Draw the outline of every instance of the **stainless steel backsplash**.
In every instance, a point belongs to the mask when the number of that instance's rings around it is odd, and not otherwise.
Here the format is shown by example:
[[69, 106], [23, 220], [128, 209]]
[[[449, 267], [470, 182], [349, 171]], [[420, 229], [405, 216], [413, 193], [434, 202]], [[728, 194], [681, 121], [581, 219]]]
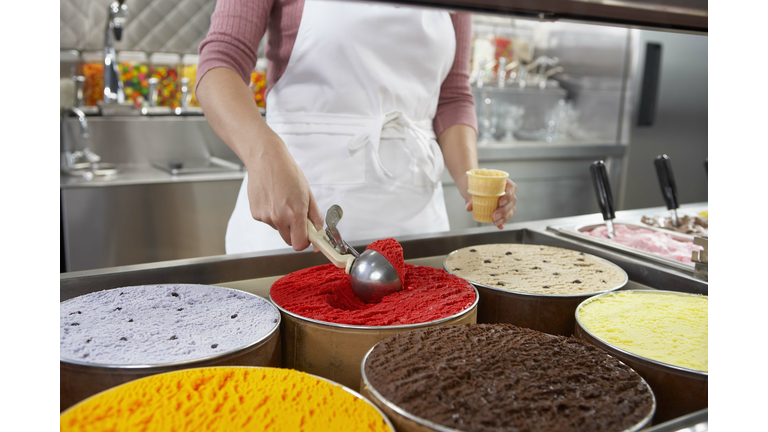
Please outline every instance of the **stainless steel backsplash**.
[[82, 139], [76, 118], [71, 117], [66, 119], [62, 128], [62, 148], [72, 151], [81, 150], [87, 147], [101, 157], [103, 162], [122, 164], [148, 164], [153, 161], [162, 161], [200, 159], [205, 159], [209, 156], [214, 156], [240, 164], [241, 162], [231, 149], [217, 136], [204, 117], [181, 117], [171, 116], [149, 117], [136, 116], [132, 117], [89, 117], [88, 122], [90, 135], [88, 139]]

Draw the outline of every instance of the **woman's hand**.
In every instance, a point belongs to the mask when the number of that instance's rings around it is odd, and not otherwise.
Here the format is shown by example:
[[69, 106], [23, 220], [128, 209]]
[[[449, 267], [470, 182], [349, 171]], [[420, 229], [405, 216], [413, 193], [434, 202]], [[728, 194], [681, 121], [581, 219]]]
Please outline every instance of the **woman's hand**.
[[248, 172], [248, 195], [251, 214], [254, 219], [268, 224], [278, 231], [285, 242], [297, 251], [305, 249], [309, 244], [306, 221], [308, 217], [319, 231], [323, 226], [323, 219], [306, 179], [301, 170], [286, 149], [281, 141], [273, 145], [264, 146], [256, 158], [246, 165]]
[[[516, 210], [516, 197], [517, 187], [515, 183], [508, 178], [505, 189], [505, 195], [499, 198], [497, 209], [492, 213], [493, 222], [499, 229], [503, 229], [505, 224], [514, 214]], [[464, 197], [467, 202], [466, 207], [466, 211], [472, 211], [472, 206], [471, 197], [469, 198]]]

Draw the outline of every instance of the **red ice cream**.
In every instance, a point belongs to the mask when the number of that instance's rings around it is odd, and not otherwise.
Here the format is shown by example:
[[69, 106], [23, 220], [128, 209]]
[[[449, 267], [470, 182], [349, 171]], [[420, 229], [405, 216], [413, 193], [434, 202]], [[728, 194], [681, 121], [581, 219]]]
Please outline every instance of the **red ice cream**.
[[274, 283], [270, 291], [271, 298], [279, 306], [300, 316], [321, 321], [352, 325], [380, 326], [414, 324], [429, 322], [454, 315], [470, 307], [475, 302], [475, 292], [469, 283], [440, 269], [404, 264], [402, 246], [392, 238], [372, 242], [367, 249], [374, 249], [386, 257], [395, 268], [403, 283], [402, 291], [385, 296], [380, 303], [368, 304], [356, 297], [352, 291], [349, 276], [341, 269], [329, 264], [301, 270], [285, 276]]

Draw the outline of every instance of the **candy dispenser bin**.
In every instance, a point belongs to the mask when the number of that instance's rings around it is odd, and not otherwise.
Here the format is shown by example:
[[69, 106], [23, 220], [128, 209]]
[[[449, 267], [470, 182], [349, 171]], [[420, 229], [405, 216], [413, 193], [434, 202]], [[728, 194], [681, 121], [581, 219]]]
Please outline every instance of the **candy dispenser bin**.
[[147, 56], [144, 52], [128, 51], [122, 51], [117, 54], [118, 68], [123, 85], [126, 102], [131, 102], [138, 108], [146, 105], [148, 100], [149, 86], [148, 82], [149, 76], [149, 70]]
[[80, 69], [80, 53], [75, 50], [60, 50], [60, 78], [72, 78], [79, 75]]
[[104, 63], [103, 54], [100, 50], [93, 52], [85, 52], [82, 56], [82, 73], [85, 78], [84, 87], [84, 104], [87, 106], [96, 106], [98, 101], [103, 99], [103, 79]]
[[[495, 47], [493, 37], [493, 27], [488, 25], [478, 25], [473, 27], [473, 34], [470, 73], [471, 81], [474, 82], [478, 79], [480, 72], [489, 62], [494, 60], [495, 54]], [[487, 81], [487, 77], [484, 79]]]
[[179, 54], [167, 53], [155, 53], [150, 56], [150, 77], [159, 79], [158, 88], [157, 105], [175, 108], [180, 106], [179, 69], [181, 65], [181, 60]]
[[199, 55], [193, 54], [187, 54], [182, 57], [181, 64], [182, 62], [181, 75], [180, 73], [181, 78], [188, 78], [189, 80], [188, 86], [190, 90], [191, 94], [189, 102], [189, 107], [197, 107], [201, 106], [197, 103], [194, 91], [196, 83], [196, 76], [199, 59]]
[[75, 50], [60, 50], [60, 107], [64, 108], [78, 105], [76, 94], [77, 94], [76, 82], [81, 82], [75, 80], [79, 79], [80, 53]]

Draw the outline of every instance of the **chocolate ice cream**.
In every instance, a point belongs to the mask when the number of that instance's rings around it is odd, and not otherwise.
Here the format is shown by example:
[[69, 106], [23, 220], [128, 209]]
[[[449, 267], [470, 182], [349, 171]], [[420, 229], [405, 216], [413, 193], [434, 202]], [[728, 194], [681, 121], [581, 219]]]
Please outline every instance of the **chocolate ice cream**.
[[372, 351], [364, 365], [368, 383], [386, 399], [415, 416], [455, 429], [472, 431], [623, 431], [646, 420], [653, 412], [653, 394], [635, 371], [598, 348], [576, 339], [554, 336], [508, 324], [471, 324], [431, 328], [398, 334], [382, 341]]

